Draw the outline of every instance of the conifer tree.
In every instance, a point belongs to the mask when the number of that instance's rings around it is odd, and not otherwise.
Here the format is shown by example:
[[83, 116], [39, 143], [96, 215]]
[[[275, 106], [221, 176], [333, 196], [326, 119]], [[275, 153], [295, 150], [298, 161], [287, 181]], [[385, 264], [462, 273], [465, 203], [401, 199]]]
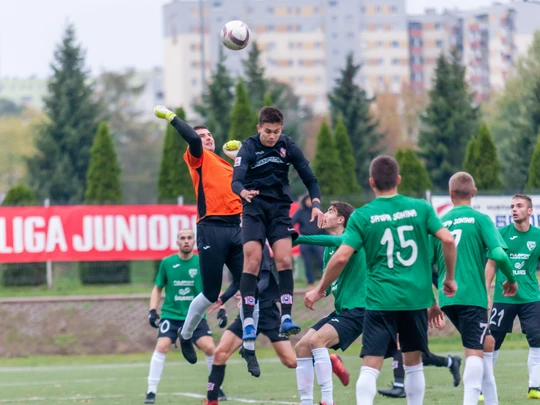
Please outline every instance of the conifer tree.
[[313, 167], [315, 175], [316, 175], [320, 186], [322, 195], [327, 196], [342, 195], [343, 191], [343, 172], [334, 138], [327, 123], [323, 122], [320, 128], [317, 138], [317, 144]]
[[253, 127], [252, 111], [247, 93], [243, 82], [239, 79], [236, 86], [236, 96], [231, 117], [231, 125], [229, 133], [228, 140], [237, 140], [242, 141], [256, 133], [256, 128]]

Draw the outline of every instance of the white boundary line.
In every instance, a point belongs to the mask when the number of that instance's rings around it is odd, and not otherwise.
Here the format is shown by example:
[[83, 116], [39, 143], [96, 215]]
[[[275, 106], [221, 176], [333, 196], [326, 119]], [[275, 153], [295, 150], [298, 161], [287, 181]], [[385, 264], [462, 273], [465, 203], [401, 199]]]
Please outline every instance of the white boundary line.
[[[97, 396], [81, 395], [66, 397], [35, 397], [19, 398], [0, 400], [0, 403], [17, 403], [24, 402], [22, 403], [49, 401], [75, 401], [96, 399], [127, 398], [133, 396], [121, 394], [113, 394], [109, 395], [99, 395]], [[229, 397], [227, 402], [237, 402], [249, 404], [263, 404], [286, 405], [296, 405], [299, 403], [295, 402], [268, 400], [264, 400]], [[160, 393], [159, 396], [180, 396], [201, 399], [207, 398], [205, 396], [200, 394], [184, 392], [174, 392], [172, 393]]]

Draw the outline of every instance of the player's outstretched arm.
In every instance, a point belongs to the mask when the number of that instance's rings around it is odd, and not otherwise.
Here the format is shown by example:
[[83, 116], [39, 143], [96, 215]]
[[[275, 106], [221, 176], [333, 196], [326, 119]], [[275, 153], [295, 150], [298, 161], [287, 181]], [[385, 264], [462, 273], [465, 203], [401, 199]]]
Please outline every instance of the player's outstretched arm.
[[176, 116], [177, 115], [163, 106], [156, 106], [154, 109], [154, 113], [158, 118], [167, 119], [180, 135], [189, 145], [189, 152], [193, 157], [198, 158], [202, 156], [203, 150], [202, 142], [200, 136], [185, 122]]
[[455, 281], [455, 268], [457, 252], [453, 236], [447, 228], [441, 228], [435, 233], [435, 237], [440, 240], [442, 248], [442, 252], [445, 264], [446, 270], [445, 278], [443, 282], [443, 293], [449, 297], [454, 296], [458, 287]]
[[301, 244], [321, 246], [328, 247], [338, 247], [342, 244], [343, 240], [343, 236], [325, 235], [299, 235], [293, 242], [293, 246]]

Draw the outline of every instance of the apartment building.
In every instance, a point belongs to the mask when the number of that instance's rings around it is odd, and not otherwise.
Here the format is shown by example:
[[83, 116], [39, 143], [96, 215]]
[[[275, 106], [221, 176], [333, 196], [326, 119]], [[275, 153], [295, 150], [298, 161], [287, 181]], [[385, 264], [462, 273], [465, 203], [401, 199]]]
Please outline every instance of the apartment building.
[[[190, 106], [200, 95], [203, 90], [203, 80], [207, 81], [219, 57], [220, 33], [223, 26], [227, 21], [237, 19], [246, 22], [251, 29], [252, 37], [262, 51], [262, 61], [265, 67], [267, 76], [291, 85], [303, 104], [310, 105], [315, 112], [326, 112], [328, 107], [326, 94], [333, 86], [345, 63], [346, 55], [352, 51], [356, 63], [362, 63], [363, 67], [356, 80], [372, 94], [376, 91], [400, 92], [402, 82], [409, 81], [407, 19], [404, 0], [369, 0], [360, 2], [348, 0], [283, 0], [278, 2], [271, 0], [188, 0], [171, 2], [163, 7], [165, 52], [164, 73], [167, 104], [173, 106], [183, 105], [190, 113]], [[243, 72], [241, 61], [247, 57], [249, 47], [241, 51], [225, 51], [228, 67], [234, 76]]]

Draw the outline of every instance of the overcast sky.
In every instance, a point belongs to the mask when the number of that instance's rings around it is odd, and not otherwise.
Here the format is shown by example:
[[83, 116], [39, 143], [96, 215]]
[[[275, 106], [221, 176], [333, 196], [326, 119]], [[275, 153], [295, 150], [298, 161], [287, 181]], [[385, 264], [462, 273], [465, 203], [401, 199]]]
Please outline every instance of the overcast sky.
[[[55, 46], [59, 42], [66, 25], [67, 21], [74, 22], [79, 41], [87, 51], [87, 64], [94, 75], [104, 70], [116, 70], [132, 67], [140, 69], [148, 69], [162, 64], [163, 55], [162, 42], [162, 6], [171, 0], [0, 0], [0, 77], [27, 77], [33, 75], [44, 77], [50, 74], [50, 64]], [[408, 13], [420, 14], [427, 7], [467, 9], [490, 5], [493, 0], [407, 0]]]

